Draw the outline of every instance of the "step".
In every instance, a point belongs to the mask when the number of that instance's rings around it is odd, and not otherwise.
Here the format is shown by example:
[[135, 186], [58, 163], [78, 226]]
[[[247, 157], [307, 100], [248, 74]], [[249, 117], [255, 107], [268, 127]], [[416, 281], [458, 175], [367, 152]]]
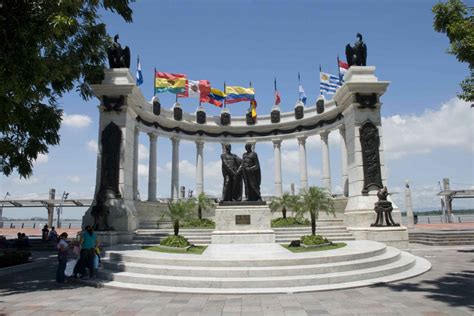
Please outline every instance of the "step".
[[200, 287], [191, 288], [171, 286], [173, 287], [139, 284], [135, 284], [113, 281], [102, 282], [101, 285], [110, 288], [137, 290], [159, 292], [190, 293], [223, 294], [250, 294], [273, 293], [290, 293], [320, 291], [342, 289], [358, 287], [390, 282], [407, 279], [422, 274], [431, 268], [431, 264], [425, 258], [416, 257], [415, 265], [411, 269], [390, 275], [386, 275], [378, 278], [366, 279], [355, 281], [332, 284], [328, 284], [307, 286], [301, 286], [265, 288], [231, 288], [219, 289]]
[[320, 274], [353, 270], [384, 265], [400, 259], [400, 251], [395, 248], [392, 248], [384, 253], [377, 256], [357, 260], [334, 263], [317, 264], [299, 265], [264, 267], [181, 267], [165, 265], [132, 263], [126, 262], [116, 262], [107, 260], [103, 260], [102, 264], [105, 269], [113, 271], [127, 272], [154, 275], [194, 276], [225, 277], [231, 276], [234, 277], [253, 277], [276, 276], [305, 275]]
[[380, 277], [387, 275], [399, 273], [409, 269], [414, 266], [416, 261], [413, 255], [406, 253], [401, 253], [400, 259], [382, 266], [370, 267], [361, 269], [312, 275], [273, 276], [259, 277], [205, 277], [183, 276], [153, 275], [137, 273], [123, 272], [114, 273], [109, 270], [103, 270], [98, 273], [100, 277], [115, 281], [126, 283], [134, 283], [161, 286], [188, 287], [200, 287], [204, 286], [208, 288], [264, 288], [283, 287], [306, 286], [349, 282]]

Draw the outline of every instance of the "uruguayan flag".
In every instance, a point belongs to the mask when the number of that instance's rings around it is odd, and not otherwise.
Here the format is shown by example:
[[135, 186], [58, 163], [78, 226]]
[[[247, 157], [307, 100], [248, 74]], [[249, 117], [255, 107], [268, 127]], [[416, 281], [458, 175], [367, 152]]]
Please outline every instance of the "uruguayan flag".
[[299, 86], [299, 99], [302, 103], [306, 105], [307, 97], [301, 84]]
[[321, 72], [320, 73], [320, 89], [321, 93], [334, 94], [338, 88], [342, 86], [343, 82], [343, 80], [338, 77], [327, 73]]
[[137, 60], [137, 64], [136, 81], [136, 85], [139, 86], [142, 84], [143, 84], [143, 77], [141, 69], [141, 66], [139, 58]]

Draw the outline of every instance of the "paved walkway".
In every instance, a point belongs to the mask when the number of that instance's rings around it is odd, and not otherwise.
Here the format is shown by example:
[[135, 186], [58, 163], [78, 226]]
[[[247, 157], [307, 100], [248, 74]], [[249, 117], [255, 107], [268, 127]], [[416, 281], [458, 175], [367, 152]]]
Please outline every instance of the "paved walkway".
[[390, 284], [344, 290], [293, 294], [261, 295], [203, 295], [158, 293], [87, 287], [76, 283], [57, 285], [54, 280], [55, 265], [0, 277], [0, 315], [149, 315], [269, 315], [273, 316], [282, 315], [438, 315], [474, 315], [474, 247], [433, 247], [413, 244], [413, 254], [427, 258], [433, 265], [432, 270], [415, 278]]

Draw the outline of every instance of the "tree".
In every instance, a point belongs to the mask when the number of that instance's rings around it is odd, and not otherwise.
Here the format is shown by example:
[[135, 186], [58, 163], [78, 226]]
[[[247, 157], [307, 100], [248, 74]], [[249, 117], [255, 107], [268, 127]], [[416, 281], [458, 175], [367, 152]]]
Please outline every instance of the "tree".
[[459, 62], [468, 63], [470, 75], [460, 84], [463, 92], [458, 95], [461, 99], [470, 102], [474, 102], [474, 24], [473, 7], [468, 8], [461, 0], [449, 0], [445, 3], [439, 3], [433, 6], [432, 11], [434, 14], [434, 29], [438, 32], [446, 34], [450, 42], [450, 47], [448, 53], [456, 56]]
[[58, 132], [61, 124], [62, 110], [58, 108], [58, 99], [75, 88], [85, 100], [93, 96], [89, 84], [99, 82], [102, 77], [107, 48], [112, 41], [107, 34], [105, 24], [98, 21], [100, 17], [97, 11], [102, 8], [117, 13], [127, 22], [132, 22], [132, 11], [129, 6], [129, 0], [97, 0], [79, 1], [37, 0], [35, 1], [0, 1], [0, 42], [2, 46], [0, 57], [0, 171], [8, 177], [15, 169], [22, 178], [32, 175], [32, 166], [38, 155], [48, 153], [48, 147], [59, 143], [60, 139]]
[[316, 221], [319, 217], [319, 212], [324, 210], [327, 214], [331, 213], [335, 215], [334, 205], [333, 200], [331, 196], [328, 192], [321, 188], [317, 187], [311, 187], [302, 194], [296, 205], [297, 211], [299, 213], [302, 215], [307, 212], [310, 212], [311, 222], [312, 235], [315, 235], [316, 231]]
[[291, 195], [287, 192], [284, 192], [282, 196], [272, 200], [271, 204], [270, 202], [270, 207], [272, 211], [276, 211], [281, 210], [282, 212], [282, 217], [286, 219], [287, 208], [292, 208], [294, 205], [296, 201], [297, 197], [293, 195]]
[[185, 200], [176, 200], [168, 202], [168, 209], [164, 211], [162, 216], [170, 218], [173, 223], [174, 233], [175, 237], [179, 235], [180, 223], [182, 221], [188, 220], [194, 217], [195, 203], [196, 203], [195, 199], [189, 199]]
[[206, 196], [204, 192], [201, 192], [198, 196], [196, 201], [198, 208], [198, 217], [201, 221], [202, 217], [202, 212], [207, 210], [207, 209], [211, 207], [211, 200]]

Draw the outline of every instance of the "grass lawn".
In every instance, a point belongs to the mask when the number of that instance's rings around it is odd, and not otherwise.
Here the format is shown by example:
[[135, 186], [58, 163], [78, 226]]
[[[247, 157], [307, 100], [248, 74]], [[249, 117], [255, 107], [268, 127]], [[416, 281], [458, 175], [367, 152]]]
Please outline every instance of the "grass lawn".
[[187, 251], [184, 249], [177, 248], [175, 249], [164, 248], [159, 246], [143, 246], [142, 249], [159, 252], [168, 253], [190, 254], [202, 254], [207, 247], [208, 246], [194, 246], [190, 247]]
[[289, 247], [289, 245], [285, 244], [286, 245], [281, 244], [281, 246], [290, 251], [294, 253], [312, 252], [316, 251], [320, 251], [331, 250], [341, 248], [346, 246], [346, 243], [334, 243], [336, 244], [320, 247], [309, 248], [301, 247]]

